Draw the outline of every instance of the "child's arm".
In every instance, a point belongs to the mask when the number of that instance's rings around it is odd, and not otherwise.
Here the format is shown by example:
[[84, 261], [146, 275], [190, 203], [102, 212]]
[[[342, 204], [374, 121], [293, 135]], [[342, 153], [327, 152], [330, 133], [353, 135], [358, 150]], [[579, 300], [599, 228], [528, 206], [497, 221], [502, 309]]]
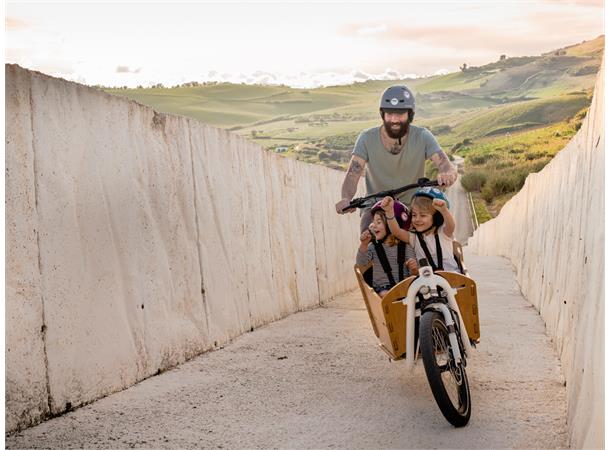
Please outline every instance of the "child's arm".
[[418, 275], [418, 271], [419, 267], [417, 263], [416, 257], [416, 253], [414, 249], [410, 243], [407, 243], [405, 251], [406, 260], [405, 264], [409, 270], [411, 275]]
[[356, 260], [356, 264], [363, 266], [369, 263], [372, 259], [368, 252], [368, 245], [370, 242], [372, 237], [369, 231], [365, 230], [360, 237], [360, 246], [359, 246]]
[[448, 238], [453, 239], [453, 234], [455, 230], [455, 223], [454, 219], [452, 215], [447, 207], [446, 202], [440, 199], [434, 199], [433, 204], [434, 208], [441, 213], [444, 219], [444, 233]]
[[415, 259], [413, 258], [409, 258], [405, 263], [410, 272], [411, 275], [418, 275], [418, 265]]
[[381, 207], [384, 211], [388, 225], [392, 234], [399, 239], [404, 242], [409, 242], [409, 232], [399, 227], [398, 223], [394, 215], [394, 201], [392, 197], [386, 196], [382, 201]]

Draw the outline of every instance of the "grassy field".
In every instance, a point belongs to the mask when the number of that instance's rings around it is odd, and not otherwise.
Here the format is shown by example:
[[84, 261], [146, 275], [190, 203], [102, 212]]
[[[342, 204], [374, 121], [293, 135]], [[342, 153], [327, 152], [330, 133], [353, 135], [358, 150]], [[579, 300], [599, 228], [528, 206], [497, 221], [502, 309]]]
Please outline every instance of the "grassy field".
[[110, 93], [127, 97], [162, 112], [192, 117], [218, 127], [226, 128], [256, 142], [264, 147], [307, 162], [344, 170], [358, 133], [366, 128], [379, 125], [378, 101], [380, 93], [388, 86], [401, 83], [406, 84], [415, 92], [417, 103], [415, 123], [430, 129], [448, 152], [456, 151], [466, 158], [466, 174], [475, 180], [487, 175], [475, 191], [475, 197], [482, 199], [492, 216], [519, 187], [527, 172], [540, 170], [576, 131], [589, 103], [604, 49], [604, 36], [537, 56], [505, 57], [484, 66], [467, 68], [447, 75], [408, 80], [374, 81], [313, 89], [297, 89], [284, 86], [271, 86], [219, 83], [189, 83], [182, 86], [133, 89], [105, 89]]

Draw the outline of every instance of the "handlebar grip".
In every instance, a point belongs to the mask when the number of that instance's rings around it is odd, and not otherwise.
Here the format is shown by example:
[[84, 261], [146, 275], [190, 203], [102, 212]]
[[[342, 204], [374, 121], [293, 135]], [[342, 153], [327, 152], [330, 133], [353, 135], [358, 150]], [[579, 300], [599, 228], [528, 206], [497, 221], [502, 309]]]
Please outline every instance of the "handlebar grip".
[[358, 208], [361, 204], [361, 202], [350, 202], [350, 204], [342, 209], [342, 212], [345, 212], [351, 209]]

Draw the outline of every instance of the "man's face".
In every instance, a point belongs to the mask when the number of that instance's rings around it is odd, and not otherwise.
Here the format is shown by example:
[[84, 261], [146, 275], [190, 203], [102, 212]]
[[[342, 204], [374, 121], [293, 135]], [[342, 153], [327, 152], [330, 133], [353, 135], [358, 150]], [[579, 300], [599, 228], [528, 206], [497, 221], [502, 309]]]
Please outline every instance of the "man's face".
[[383, 121], [385, 129], [389, 137], [396, 139], [403, 137], [406, 134], [408, 125], [408, 112], [405, 110], [399, 110], [383, 109], [384, 115]]

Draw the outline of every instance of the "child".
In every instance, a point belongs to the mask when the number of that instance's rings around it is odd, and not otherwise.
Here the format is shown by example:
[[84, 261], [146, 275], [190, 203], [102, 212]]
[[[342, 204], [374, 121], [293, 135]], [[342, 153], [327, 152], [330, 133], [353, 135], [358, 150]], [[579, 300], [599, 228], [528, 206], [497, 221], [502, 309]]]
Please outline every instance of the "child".
[[[455, 222], [449, 210], [448, 202], [444, 194], [439, 189], [431, 187], [425, 187], [420, 189], [414, 194], [411, 205], [411, 227], [409, 231], [403, 229], [394, 221], [389, 221], [389, 228], [396, 237], [411, 244], [414, 248], [418, 260], [425, 257], [435, 271], [440, 270], [461, 273], [453, 249], [453, 235], [455, 228]], [[391, 212], [393, 208], [393, 198], [385, 197], [382, 201], [382, 207], [386, 213]]]
[[[382, 297], [398, 282], [405, 278], [405, 271], [417, 275], [417, 265], [414, 258], [415, 253], [411, 245], [406, 245], [391, 235], [386, 215], [394, 219], [398, 226], [406, 226], [408, 222], [408, 211], [405, 205], [399, 202], [394, 202], [390, 210], [394, 212], [389, 214], [381, 208], [381, 202], [377, 202], [371, 210], [373, 221], [367, 230], [360, 235], [360, 244], [357, 255], [356, 264], [365, 265], [373, 260], [373, 273], [372, 288]], [[410, 261], [409, 263], [401, 264], [400, 259]], [[374, 237], [374, 243], [370, 242]]]

